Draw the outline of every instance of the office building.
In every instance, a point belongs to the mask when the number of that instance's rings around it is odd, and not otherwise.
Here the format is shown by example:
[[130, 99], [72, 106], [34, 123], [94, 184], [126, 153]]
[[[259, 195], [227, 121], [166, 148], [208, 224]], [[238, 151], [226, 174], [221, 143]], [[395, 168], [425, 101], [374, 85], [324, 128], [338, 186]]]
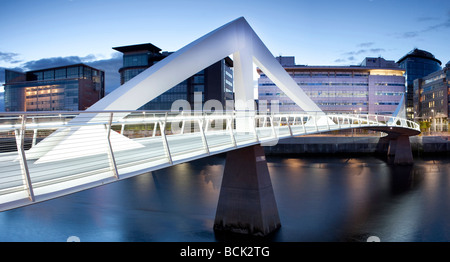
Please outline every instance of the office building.
[[407, 92], [406, 106], [408, 119], [413, 119], [414, 115], [413, 97], [414, 95], [414, 80], [428, 75], [434, 72], [441, 70], [441, 61], [435, 58], [434, 55], [426, 51], [422, 50], [416, 48], [398, 60], [397, 62], [401, 68], [405, 70], [406, 74]]
[[[278, 60], [293, 79], [318, 106], [325, 112], [340, 113], [349, 113], [392, 114], [396, 109], [401, 99], [404, 94], [405, 86], [404, 70], [399, 68], [397, 64], [393, 61], [386, 60], [382, 58], [366, 58], [360, 65], [354, 66], [313, 66], [295, 65], [295, 57], [277, 57]], [[260, 103], [267, 101], [269, 110], [274, 103], [278, 104], [280, 112], [290, 112], [303, 111], [299, 107], [279, 89], [263, 72], [259, 71], [260, 75], [258, 82], [258, 99]]]
[[413, 98], [414, 104], [414, 120], [419, 121], [427, 121], [432, 122], [433, 130], [438, 131], [448, 131], [448, 120], [450, 109], [450, 98], [449, 100], [450, 92], [450, 60], [443, 69], [432, 73], [424, 77], [416, 79], [414, 82], [414, 94]]
[[[173, 88], [157, 97], [140, 108], [140, 110], [170, 110], [173, 102], [179, 99], [189, 101], [192, 110], [197, 109], [201, 109], [204, 102], [214, 99], [220, 101], [224, 107], [227, 100], [233, 100], [233, 61], [227, 57], [208, 67], [175, 86]], [[119, 71], [121, 75], [121, 85], [140, 73], [171, 54], [173, 52], [161, 52], [161, 49], [149, 43], [145, 44], [117, 47], [112, 49], [123, 53], [123, 66]]]
[[72, 65], [45, 69], [25, 72], [26, 73], [5, 70], [5, 83], [4, 87], [5, 91], [5, 111], [73, 111], [84, 110], [105, 96], [104, 76], [104, 72], [83, 64]]

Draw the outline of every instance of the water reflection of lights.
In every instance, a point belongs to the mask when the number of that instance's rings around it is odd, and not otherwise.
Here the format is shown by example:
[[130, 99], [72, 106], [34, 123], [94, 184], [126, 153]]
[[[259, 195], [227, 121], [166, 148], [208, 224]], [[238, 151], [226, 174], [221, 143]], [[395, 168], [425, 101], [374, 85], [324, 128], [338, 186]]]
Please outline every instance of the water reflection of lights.
[[[448, 159], [432, 161], [417, 159], [411, 171], [398, 169], [375, 158], [288, 158], [268, 157], [268, 164], [279, 210], [283, 225], [273, 241], [333, 241], [347, 239], [367, 240], [368, 234], [380, 237], [381, 241], [448, 241], [450, 236], [450, 207], [447, 202], [450, 197], [450, 163]], [[129, 179], [38, 204], [0, 213], [0, 241], [65, 241], [70, 235], [76, 235], [83, 241], [217, 241], [212, 230], [222, 176], [224, 159], [218, 157], [217, 161], [205, 160], [168, 168]]]

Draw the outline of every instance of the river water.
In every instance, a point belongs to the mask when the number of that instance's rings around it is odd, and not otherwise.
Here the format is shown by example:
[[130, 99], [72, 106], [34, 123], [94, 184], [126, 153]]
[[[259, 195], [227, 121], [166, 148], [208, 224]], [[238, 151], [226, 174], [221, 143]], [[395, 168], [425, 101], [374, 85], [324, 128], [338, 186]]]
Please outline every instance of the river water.
[[[450, 241], [450, 158], [446, 156], [435, 156], [416, 158], [413, 167], [389, 165], [385, 159], [372, 156], [345, 157], [329, 156], [268, 156], [267, 160], [282, 226], [279, 230], [264, 240], [273, 242], [336, 241], [366, 241], [370, 237], [377, 237], [383, 242]], [[0, 213], [0, 241], [7, 242], [38, 241], [63, 242], [74, 237], [83, 242], [97, 241], [132, 242], [136, 241], [161, 242], [213, 242], [226, 240], [237, 236], [224, 236], [214, 233], [213, 226], [225, 160], [224, 154], [175, 166], [37, 204]]]

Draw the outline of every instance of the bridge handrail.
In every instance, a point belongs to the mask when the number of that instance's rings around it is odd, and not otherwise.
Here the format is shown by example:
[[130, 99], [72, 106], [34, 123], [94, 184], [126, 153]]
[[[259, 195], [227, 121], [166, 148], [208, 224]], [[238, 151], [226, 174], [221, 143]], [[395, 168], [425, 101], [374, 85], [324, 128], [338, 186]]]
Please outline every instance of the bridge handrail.
[[[352, 121], [352, 125], [356, 126], [355, 121], [360, 126], [365, 121], [365, 125], [378, 126], [398, 126], [420, 130], [419, 125], [412, 121], [388, 115], [368, 114], [343, 114], [316, 112], [276, 113], [251, 111], [238, 111], [234, 110], [218, 112], [190, 111], [186, 113], [177, 111], [173, 112], [154, 110], [147, 111], [141, 110], [126, 111], [122, 110], [113, 110], [111, 111], [58, 111], [36, 112], [4, 112], [0, 113], [0, 132], [4, 132], [13, 131], [21, 128], [22, 122], [21, 120], [24, 116], [29, 122], [24, 122], [27, 129], [53, 129], [72, 126], [84, 126], [104, 124], [108, 124], [110, 114], [127, 114], [129, 117], [110, 122], [112, 125], [123, 124], [123, 125], [138, 124], [151, 124], [162, 121], [166, 122], [177, 121], [195, 121], [200, 119], [211, 120], [225, 120], [231, 117], [235, 119], [251, 117], [257, 119], [261, 119], [265, 117], [280, 118], [314, 118], [327, 117], [331, 119], [336, 119], [338, 123], [333, 123], [338, 126], [343, 121]], [[105, 114], [104, 118], [97, 117], [95, 122], [71, 121], [75, 116], [84, 114]], [[47, 122], [41, 123], [42, 119], [50, 120]], [[4, 124], [1, 122], [14, 122], [15, 119], [15, 123]], [[329, 121], [325, 121], [329, 124], [334, 125]], [[138, 118], [136, 114], [140, 114]]]

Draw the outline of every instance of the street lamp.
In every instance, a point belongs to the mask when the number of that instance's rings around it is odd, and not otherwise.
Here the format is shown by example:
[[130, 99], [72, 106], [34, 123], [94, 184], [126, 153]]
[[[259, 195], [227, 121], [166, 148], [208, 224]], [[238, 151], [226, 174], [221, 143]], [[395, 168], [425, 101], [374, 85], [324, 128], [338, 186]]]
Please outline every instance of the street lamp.
[[435, 133], [436, 131], [436, 122], [434, 109], [432, 109], [431, 112], [433, 113], [432, 122], [433, 128]]

